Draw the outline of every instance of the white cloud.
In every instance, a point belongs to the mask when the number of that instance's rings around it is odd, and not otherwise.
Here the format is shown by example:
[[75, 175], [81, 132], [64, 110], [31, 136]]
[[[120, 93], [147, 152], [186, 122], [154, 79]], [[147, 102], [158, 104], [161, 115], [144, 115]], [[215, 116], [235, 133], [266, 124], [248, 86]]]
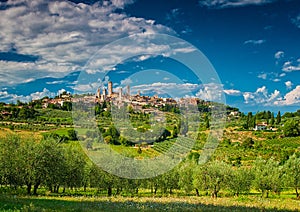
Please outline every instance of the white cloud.
[[[65, 0], [61, 1], [25, 0], [16, 0], [1, 3], [3, 9], [0, 12], [1, 19], [0, 26], [1, 29], [0, 34], [1, 42], [0, 51], [5, 52], [9, 51], [13, 48], [17, 50], [17, 53], [27, 55], [36, 55], [39, 59], [35, 62], [14, 62], [0, 61], [0, 66], [1, 76], [0, 83], [6, 83], [16, 84], [29, 78], [54, 77], [62, 77], [76, 70], [80, 70], [88, 60], [92, 56], [102, 47], [106, 44], [121, 38], [137, 33], [158, 33], [175, 34], [173, 30], [167, 27], [157, 24], [152, 20], [147, 20], [142, 18], [130, 17], [125, 14], [120, 14], [114, 11], [118, 8], [123, 8], [127, 4], [133, 3], [133, 0], [115, 0], [99, 2], [93, 5], [87, 5], [82, 3], [76, 4]], [[126, 50], [121, 48], [123, 52]]]
[[14, 84], [26, 81], [30, 78], [34, 79], [48, 77], [60, 77], [70, 72], [75, 71], [78, 66], [74, 64], [73, 67], [71, 63], [54, 63], [50, 62], [48, 63], [44, 61], [38, 61], [33, 63], [27, 62], [18, 62], [6, 61], [0, 60], [0, 71], [2, 76], [4, 76], [0, 78], [0, 83], [5, 84]]
[[125, 5], [131, 4], [134, 3], [134, 0], [111, 0], [112, 4], [118, 8], [122, 8], [123, 9]]
[[25, 80], [21, 83], [26, 83], [31, 82], [35, 80], [34, 78], [29, 78]]
[[287, 89], [291, 89], [293, 84], [291, 81], [286, 81], [285, 84]]
[[182, 15], [182, 13], [179, 8], [174, 8], [176, 9], [172, 9], [168, 14], [167, 12], [166, 19], [166, 20], [170, 21], [179, 22], [178, 17], [181, 13]]
[[23, 102], [28, 102], [34, 100], [40, 99], [46, 96], [53, 97], [55, 96], [55, 93], [49, 91], [48, 89], [44, 88], [42, 91], [38, 92], [31, 93], [30, 95], [25, 96], [23, 95], [11, 94], [6, 91], [2, 92], [0, 92], [0, 101], [6, 100], [4, 101], [8, 102], [17, 102], [15, 101], [19, 100]]
[[219, 9], [222, 8], [235, 7], [239, 7], [251, 5], [260, 5], [270, 3], [277, 1], [278, 0], [199, 0], [199, 4], [202, 6], [206, 6], [206, 7]]
[[143, 55], [139, 57], [139, 60], [142, 61], [146, 60], [150, 58], [150, 55]]
[[248, 40], [243, 43], [246, 44], [250, 44], [257, 45], [262, 44], [266, 42], [266, 40], [265, 40], [259, 39], [261, 40]]
[[256, 92], [257, 93], [261, 93], [266, 97], [268, 92], [267, 88], [265, 87], [267, 86], [263, 86], [263, 87], [257, 89]]
[[[269, 93], [267, 87], [263, 86], [259, 88], [254, 92], [242, 92], [242, 94], [244, 98], [245, 104], [257, 105], [268, 106], [282, 106], [299, 105], [300, 101], [300, 86], [299, 84], [296, 88], [287, 93], [283, 96], [279, 90], [275, 89], [273, 92]], [[286, 84], [287, 89], [291, 89], [291, 88], [293, 84], [290, 80], [284, 83]]]
[[234, 96], [238, 96], [242, 95], [242, 92], [238, 90], [232, 89], [228, 89], [230, 90], [224, 90], [224, 94], [225, 93], [228, 95]]
[[193, 32], [192, 28], [190, 26], [186, 25], [185, 25], [183, 30], [180, 32], [183, 34], [188, 34]]
[[[43, 91], [39, 92], [37, 92], [30, 94], [29, 97], [33, 100], [41, 99], [42, 97], [47, 96], [54, 96], [54, 93], [50, 92], [48, 89], [44, 88]], [[25, 99], [29, 98], [28, 97], [29, 96], [24, 96], [26, 97], [22, 97]]]
[[287, 76], [286, 75], [286, 73], [282, 73], [278, 76], [281, 77]]
[[284, 57], [285, 53], [283, 51], [279, 51], [274, 54], [274, 58], [278, 60]]
[[298, 16], [292, 19], [291, 20], [294, 25], [295, 23], [295, 27], [296, 25], [299, 29], [300, 27], [300, 13]]
[[45, 83], [51, 85], [56, 84], [60, 84], [67, 83], [67, 81], [61, 80], [56, 80], [58, 81], [53, 81], [47, 82]]
[[195, 95], [199, 98], [208, 101], [215, 101], [220, 102], [222, 100], [223, 86], [218, 84], [213, 83], [209, 83], [204, 85], [204, 88], [201, 88], [197, 94]]
[[256, 97], [250, 92], [245, 92], [243, 95], [246, 105], [247, 104]]
[[266, 72], [268, 73], [263, 72], [259, 74], [258, 73], [257, 77], [264, 80], [269, 80], [275, 82], [280, 82], [282, 77], [286, 76], [286, 73], [279, 73], [281, 74], [274, 72]]
[[260, 74], [256, 77], [266, 80], [267, 78], [267, 74], [265, 73], [261, 73], [263, 74]]
[[279, 97], [280, 99], [280, 91], [276, 90], [275, 89], [273, 93], [271, 93], [271, 94], [268, 100], [266, 100], [270, 103], [273, 103], [275, 99], [276, 101]]
[[8, 94], [8, 92], [6, 91], [0, 91], [0, 98], [6, 97]]
[[280, 106], [295, 105], [299, 105], [300, 101], [300, 86], [298, 85], [299, 86], [295, 86], [297, 87], [285, 95], [283, 99], [277, 100], [279, 101], [277, 101], [273, 103]]
[[295, 62], [298, 64], [295, 64], [295, 63], [291, 61], [286, 61], [288, 62], [285, 62], [282, 68], [283, 71], [286, 72], [300, 71], [300, 63], [299, 61]]
[[193, 47], [177, 47], [179, 48], [174, 48], [173, 51], [174, 54], [179, 53], [188, 53], [196, 51], [195, 50], [195, 48]]
[[132, 82], [131, 78], [127, 78], [123, 80], [121, 80], [121, 85], [128, 85], [132, 84], [133, 80]]
[[152, 57], [150, 56], [152, 55], [142, 55], [138, 57], [133, 60], [139, 62], [140, 61], [144, 61]]
[[244, 91], [243, 96], [246, 104], [258, 105], [256, 104], [262, 105], [269, 106], [274, 104], [274, 102], [278, 101], [281, 97], [280, 91], [276, 90], [274, 90], [274, 92], [269, 94], [267, 89], [266, 86], [263, 86], [259, 88], [254, 92], [245, 92]]
[[119, 74], [129, 73], [129, 71], [123, 70], [119, 71], [116, 72]]

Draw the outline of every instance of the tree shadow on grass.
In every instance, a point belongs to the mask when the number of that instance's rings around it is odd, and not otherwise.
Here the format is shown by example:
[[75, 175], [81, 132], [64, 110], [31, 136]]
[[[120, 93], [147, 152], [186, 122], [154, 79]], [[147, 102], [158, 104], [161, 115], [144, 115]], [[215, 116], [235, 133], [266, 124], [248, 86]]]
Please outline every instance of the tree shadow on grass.
[[244, 211], [242, 212], [249, 211], [253, 212], [260, 211], [258, 212], [265, 211], [269, 212], [274, 211], [294, 211], [290, 210], [268, 209], [255, 207], [235, 206], [218, 206], [210, 204], [196, 203], [190, 203], [186, 201], [178, 201], [163, 203], [165, 202], [160, 202], [160, 199], [153, 199], [153, 201], [139, 201], [139, 199], [133, 200], [125, 200], [121, 198], [119, 202], [117, 199], [86, 198], [78, 197], [78, 199], [75, 197], [60, 199], [47, 199], [47, 197], [44, 199], [28, 197], [0, 196], [0, 211], [6, 211], [4, 210], [12, 211], [16, 210], [17, 211]]

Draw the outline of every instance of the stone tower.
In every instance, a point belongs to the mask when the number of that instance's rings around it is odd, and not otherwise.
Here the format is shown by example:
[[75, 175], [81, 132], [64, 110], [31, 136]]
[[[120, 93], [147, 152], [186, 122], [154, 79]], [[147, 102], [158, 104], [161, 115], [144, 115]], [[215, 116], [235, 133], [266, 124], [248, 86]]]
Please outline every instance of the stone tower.
[[113, 93], [113, 88], [112, 83], [110, 80], [108, 83], [108, 96], [111, 97]]
[[100, 98], [100, 88], [97, 89], [97, 94], [96, 98]]
[[122, 88], [119, 88], [119, 98], [121, 101], [122, 97]]
[[131, 86], [127, 85], [127, 92], [128, 98], [130, 95], [130, 87]]
[[105, 88], [102, 88], [102, 90], [101, 101], [105, 101], [106, 99], [106, 93], [107, 93]]

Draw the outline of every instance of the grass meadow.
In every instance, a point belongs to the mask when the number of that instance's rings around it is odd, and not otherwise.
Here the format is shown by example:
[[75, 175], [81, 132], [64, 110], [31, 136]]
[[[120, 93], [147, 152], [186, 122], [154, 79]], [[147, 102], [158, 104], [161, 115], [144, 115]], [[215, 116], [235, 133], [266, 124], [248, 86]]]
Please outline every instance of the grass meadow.
[[291, 198], [289, 194], [285, 194], [279, 198], [275, 196], [271, 196], [270, 198], [262, 198], [257, 195], [253, 195], [234, 197], [226, 197], [226, 196], [216, 199], [206, 196], [197, 197], [193, 196], [178, 197], [174, 196], [160, 197], [128, 197], [116, 196], [112, 197], [74, 196], [28, 196], [6, 195], [0, 195], [0, 211], [300, 211], [300, 201], [295, 199]]

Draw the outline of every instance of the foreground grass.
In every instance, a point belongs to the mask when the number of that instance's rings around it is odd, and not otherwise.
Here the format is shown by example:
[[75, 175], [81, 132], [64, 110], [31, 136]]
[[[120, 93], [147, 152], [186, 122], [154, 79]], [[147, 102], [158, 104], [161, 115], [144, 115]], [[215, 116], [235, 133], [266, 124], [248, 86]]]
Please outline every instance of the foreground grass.
[[288, 199], [264, 199], [254, 196], [234, 198], [224, 197], [216, 199], [213, 199], [209, 197], [164, 197], [160, 198], [150, 197], [138, 197], [134, 198], [118, 197], [67, 197], [30, 197], [26, 196], [22, 197], [12, 196], [6, 196], [2, 195], [0, 198], [0, 211], [299, 211], [300, 207], [300, 201]]

